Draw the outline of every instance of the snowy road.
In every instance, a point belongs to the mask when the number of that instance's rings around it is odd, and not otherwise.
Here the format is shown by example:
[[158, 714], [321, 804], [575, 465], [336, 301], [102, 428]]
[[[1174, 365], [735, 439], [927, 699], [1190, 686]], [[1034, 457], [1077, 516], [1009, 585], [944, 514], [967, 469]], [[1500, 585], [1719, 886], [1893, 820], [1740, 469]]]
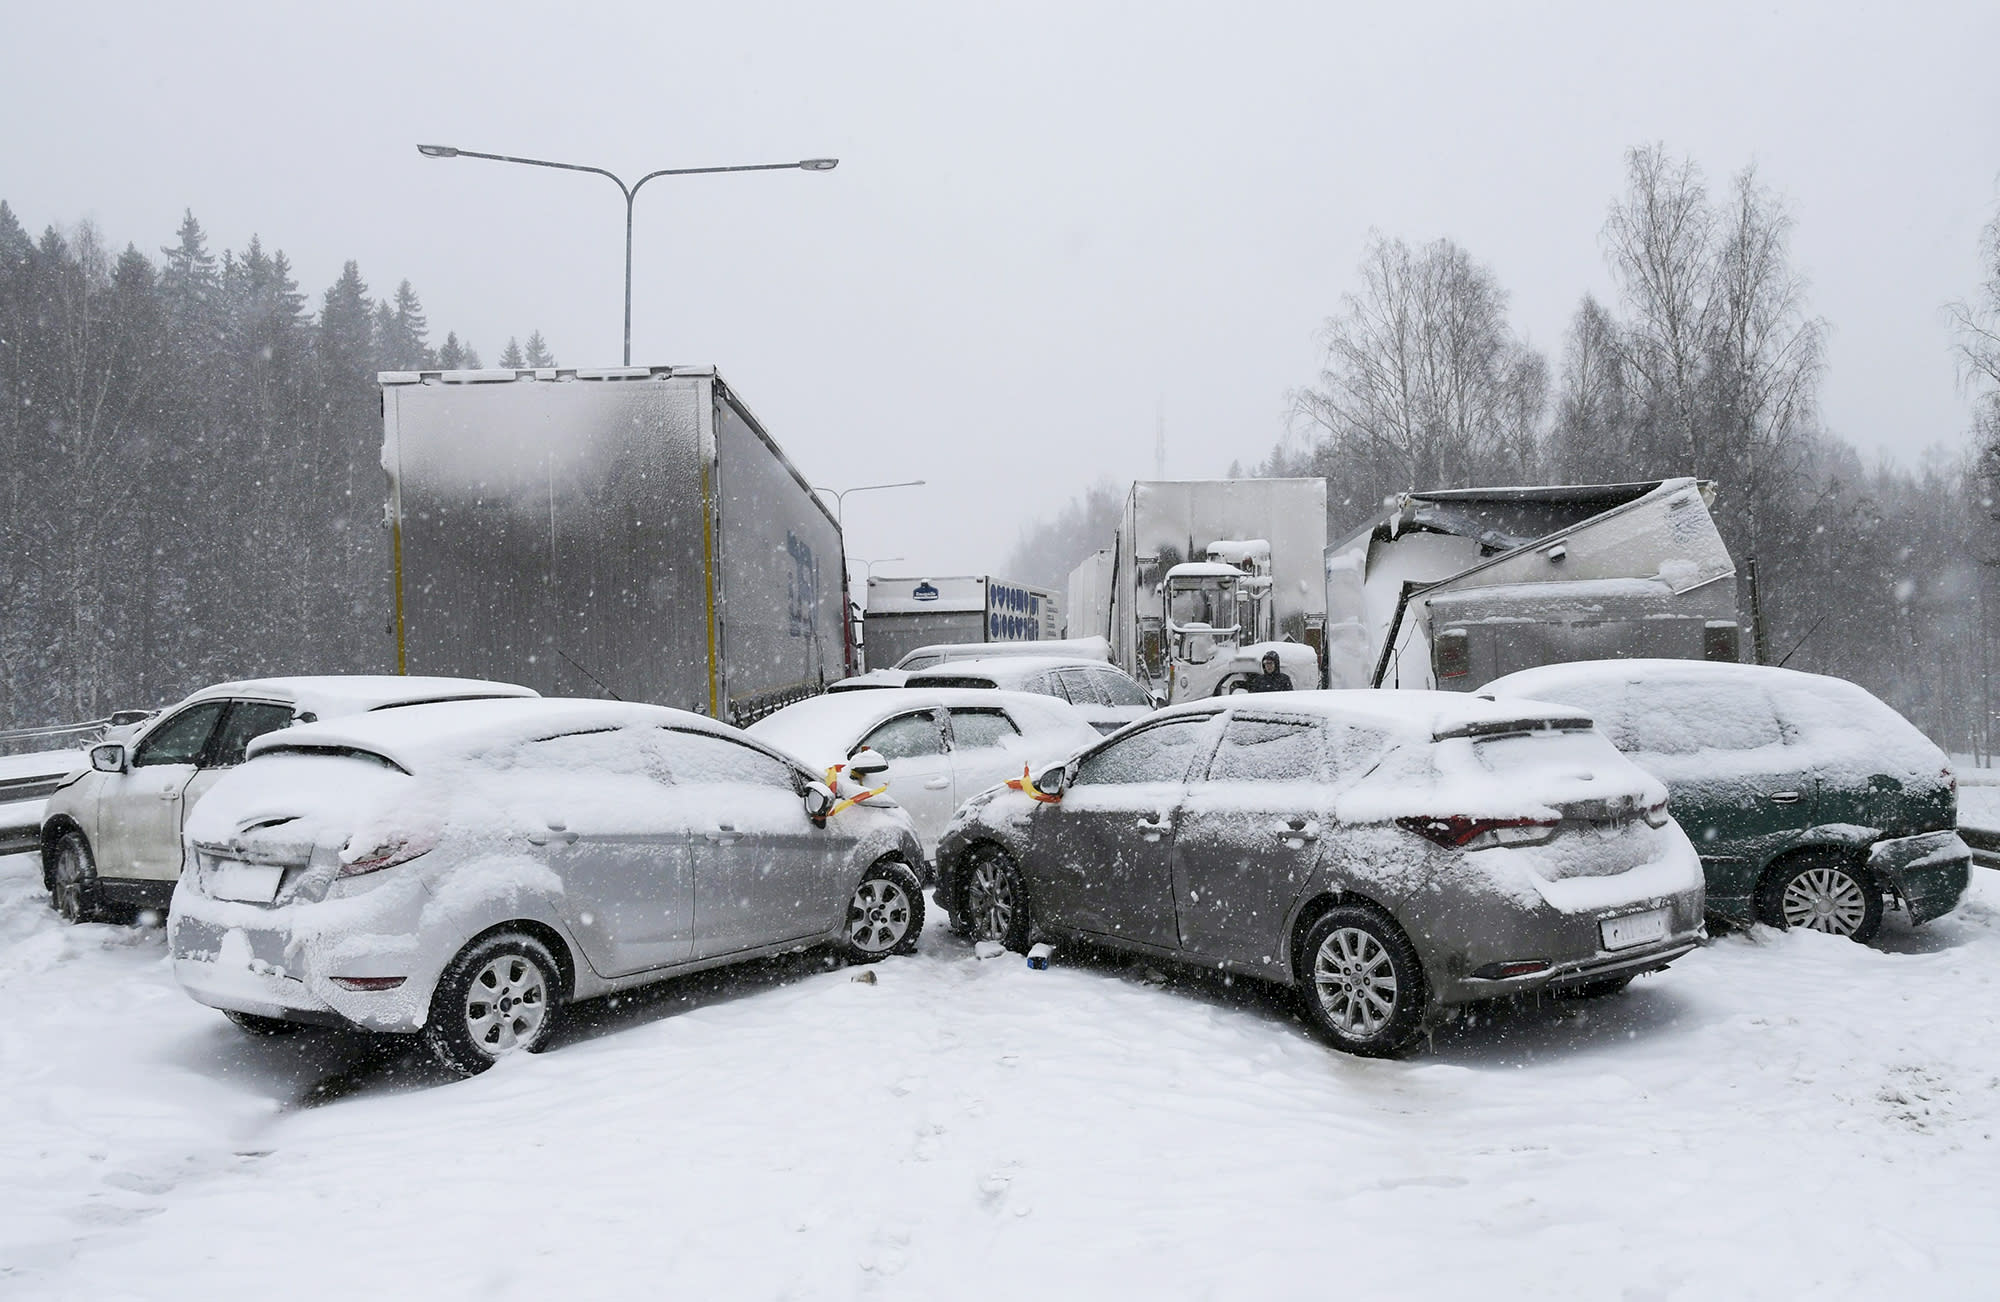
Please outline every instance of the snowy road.
[[680, 983], [618, 1008], [597, 1007], [549, 1053], [455, 1083], [409, 1053], [334, 1034], [252, 1041], [177, 991], [158, 930], [57, 924], [24, 856], [0, 865], [0, 1298], [392, 1298], [1303, 1297], [1991, 1297], [2000, 1273], [2000, 1036], [2000, 874], [1984, 872], [1959, 912], [1916, 933], [1892, 920], [1880, 950], [1810, 934], [1753, 933], [1724, 939], [1618, 999], [1580, 1011], [1525, 1007], [1446, 1030], [1409, 1062], [1360, 1062], [1323, 1050], [1266, 991], [1183, 974], [1155, 989], [1143, 965], [1073, 960], [1033, 973], [1014, 956], [982, 963], [934, 922], [919, 955], [877, 966], [873, 985], [802, 958]]

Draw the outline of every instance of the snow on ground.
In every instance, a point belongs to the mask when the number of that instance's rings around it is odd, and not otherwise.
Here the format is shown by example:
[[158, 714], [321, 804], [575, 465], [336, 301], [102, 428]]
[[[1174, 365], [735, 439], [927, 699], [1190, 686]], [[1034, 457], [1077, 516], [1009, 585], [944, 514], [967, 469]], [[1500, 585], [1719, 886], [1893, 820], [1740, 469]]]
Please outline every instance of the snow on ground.
[[1960, 911], [1917, 932], [1893, 920], [1878, 950], [1810, 933], [1730, 935], [1616, 999], [1586, 1007], [1518, 1006], [1445, 1028], [1412, 1060], [1372, 1063], [1328, 1052], [1262, 987], [1065, 953], [1044, 973], [1012, 956], [981, 962], [934, 920], [917, 955], [860, 972], [801, 957], [668, 984], [650, 995], [587, 1009], [551, 1052], [457, 1083], [404, 1047], [331, 1032], [255, 1041], [178, 992], [157, 929], [56, 923], [26, 856], [0, 862], [0, 1298], [70, 1298], [636, 1298], [1371, 1297], [1594, 1298], [1991, 1297], [2000, 1262], [2000, 1044], [1987, 1028], [2000, 995], [2000, 875], [1984, 871]]

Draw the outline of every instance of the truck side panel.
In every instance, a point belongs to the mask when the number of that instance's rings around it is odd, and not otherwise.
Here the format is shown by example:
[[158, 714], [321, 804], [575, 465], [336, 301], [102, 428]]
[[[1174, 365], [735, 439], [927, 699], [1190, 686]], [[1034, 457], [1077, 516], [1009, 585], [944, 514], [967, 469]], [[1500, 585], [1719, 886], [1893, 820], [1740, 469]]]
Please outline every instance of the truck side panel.
[[745, 724], [846, 676], [848, 659], [845, 630], [846, 585], [841, 535], [830, 513], [741, 405], [718, 382], [713, 406], [715, 529], [721, 662], [728, 670], [719, 686], [718, 717]]

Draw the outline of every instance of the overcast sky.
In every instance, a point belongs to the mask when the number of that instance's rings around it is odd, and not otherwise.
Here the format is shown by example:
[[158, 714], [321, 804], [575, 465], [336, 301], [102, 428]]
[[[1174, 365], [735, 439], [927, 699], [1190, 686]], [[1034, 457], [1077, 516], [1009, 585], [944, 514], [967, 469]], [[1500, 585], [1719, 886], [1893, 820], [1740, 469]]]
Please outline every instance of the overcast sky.
[[1928, 444], [1959, 441], [1968, 420], [1939, 306], [1974, 289], [1977, 233], [2000, 201], [2000, 3], [1500, 5], [839, 4], [393, 5], [6, 3], [0, 52], [0, 192], [31, 231], [84, 219], [153, 253], [192, 207], [219, 251], [257, 235], [288, 253], [312, 302], [352, 258], [378, 295], [412, 280], [439, 340], [450, 327], [495, 361], [508, 335], [542, 329], [562, 365], [615, 365], [621, 332], [622, 202], [607, 180], [485, 162], [423, 160], [417, 141], [596, 164], [632, 177], [654, 168], [839, 156], [836, 172], [661, 179], [640, 194], [636, 229], [635, 361], [716, 363], [815, 484], [926, 478], [928, 487], [848, 498], [850, 554], [908, 559], [877, 572], [978, 572], [1000, 565], [1022, 521], [1053, 510], [1091, 479], [1151, 476], [1156, 412], [1164, 409], [1170, 476], [1205, 477], [1262, 457], [1284, 430], [1285, 392], [1316, 374], [1315, 331], [1349, 287], [1370, 228], [1415, 241], [1450, 235], [1498, 274], [1518, 328], [1556, 362], [1578, 296], [1610, 289], [1598, 237], [1631, 145], [1655, 140], [1697, 159], [1716, 188], [1752, 162], [1796, 218], [1794, 254], [1832, 331], [1823, 401], [1829, 427], [1867, 450], [1914, 461]]

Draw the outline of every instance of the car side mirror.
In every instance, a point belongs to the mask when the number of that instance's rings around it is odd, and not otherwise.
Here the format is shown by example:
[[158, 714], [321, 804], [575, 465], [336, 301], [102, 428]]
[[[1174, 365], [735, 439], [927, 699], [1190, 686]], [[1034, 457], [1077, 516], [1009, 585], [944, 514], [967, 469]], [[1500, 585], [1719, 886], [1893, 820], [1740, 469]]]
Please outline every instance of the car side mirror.
[[1048, 767], [1033, 775], [1033, 785], [1042, 795], [1059, 799], [1067, 788], [1069, 777], [1066, 764], [1056, 764]]
[[837, 802], [834, 792], [823, 782], [814, 781], [807, 784], [802, 796], [805, 811], [808, 817], [817, 824], [823, 823]]
[[1153, 689], [1148, 692], [1153, 708], [1157, 710], [1165, 707], [1168, 702], [1165, 693], [1157, 689]]
[[127, 771], [128, 765], [126, 749], [122, 744], [110, 743], [94, 747], [90, 753], [92, 767], [99, 772], [122, 773]]
[[847, 771], [852, 778], [866, 786], [871, 780], [884, 774], [889, 766], [889, 761], [872, 748], [864, 748], [848, 758]]

